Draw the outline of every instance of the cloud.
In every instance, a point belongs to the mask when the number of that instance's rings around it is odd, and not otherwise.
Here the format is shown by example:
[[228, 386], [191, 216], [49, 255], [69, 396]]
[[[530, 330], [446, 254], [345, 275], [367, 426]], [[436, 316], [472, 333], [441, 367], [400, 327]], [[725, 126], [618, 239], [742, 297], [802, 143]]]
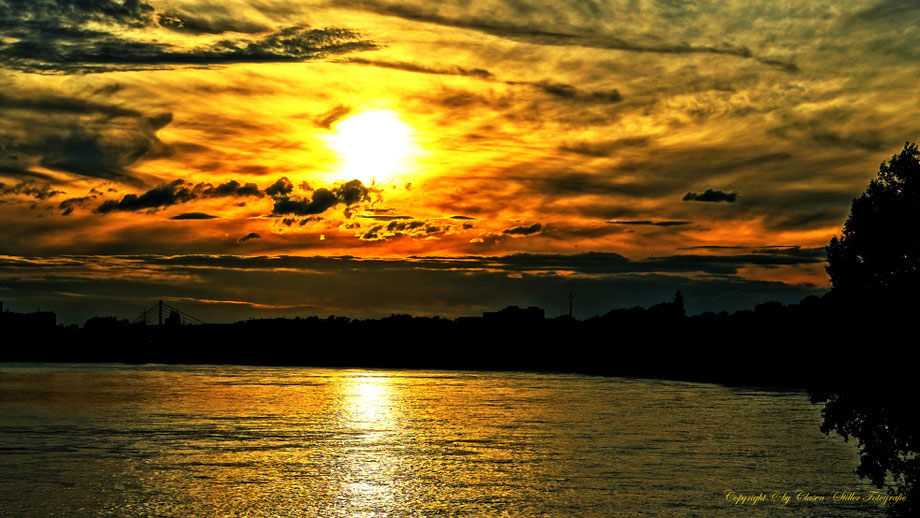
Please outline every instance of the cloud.
[[575, 32], [568, 29], [550, 30], [544, 27], [521, 25], [506, 23], [494, 18], [455, 18], [442, 15], [432, 11], [405, 4], [390, 4], [372, 0], [351, 0], [343, 2], [343, 6], [404, 18], [409, 20], [477, 31], [510, 40], [546, 46], [573, 46], [644, 53], [669, 54], [712, 54], [733, 56], [744, 59], [751, 59], [766, 65], [777, 68], [788, 73], [798, 72], [798, 66], [791, 62], [756, 55], [748, 47], [726, 43], [719, 45], [694, 45], [686, 42], [676, 43], [642, 43], [598, 32], [588, 33]]
[[626, 221], [608, 221], [609, 224], [624, 225], [644, 225], [668, 227], [673, 226], [681, 226], [691, 224], [691, 221], [665, 220], [661, 221], [641, 220], [628, 220]]
[[110, 117], [123, 117], [138, 118], [144, 115], [137, 110], [116, 105], [103, 103], [87, 99], [50, 94], [34, 96], [13, 96], [0, 91], [0, 110], [27, 110], [32, 112], [53, 113], [63, 113], [81, 115], [100, 115]]
[[276, 199], [272, 213], [278, 215], [282, 215], [291, 214], [300, 216], [320, 214], [342, 202], [336, 194], [329, 190], [324, 188], [320, 188], [313, 192], [310, 200], [294, 198], [282, 197]]
[[[327, 56], [378, 48], [354, 30], [336, 27], [316, 28], [293, 26], [266, 33], [267, 27], [257, 23], [239, 19], [224, 8], [213, 6], [200, 16], [175, 10], [159, 14], [153, 6], [140, 0], [86, 2], [74, 0], [49, 1], [0, 0], [0, 37], [7, 36], [8, 40], [0, 44], [0, 63], [10, 68], [31, 72], [50, 73], [79, 73], [173, 67], [187, 65], [219, 65], [237, 63], [293, 62], [317, 59]], [[179, 47], [163, 43], [129, 38], [122, 28], [160, 27], [190, 34], [217, 34], [232, 32], [243, 35], [197, 46]]]
[[456, 66], [452, 66], [445, 68], [439, 68], [401, 61], [390, 61], [361, 58], [348, 58], [340, 62], [345, 63], [351, 63], [398, 70], [417, 73], [437, 75], [451, 75], [480, 78], [481, 79], [494, 79], [495, 76], [490, 71], [479, 68], [467, 68]]
[[615, 103], [620, 102], [623, 98], [619, 91], [615, 89], [600, 91], [588, 91], [579, 89], [571, 85], [562, 83], [538, 82], [527, 83], [545, 92], [557, 97], [568, 99], [607, 103]]
[[160, 185], [140, 195], [130, 194], [124, 196], [121, 201], [107, 200], [97, 207], [94, 212], [104, 214], [115, 211], [134, 211], [160, 208], [187, 202], [197, 197], [191, 184], [181, 179], [177, 179], [169, 183]]
[[[351, 63], [424, 74], [471, 77], [487, 81], [493, 81], [509, 85], [520, 85], [529, 86], [559, 98], [588, 102], [605, 103], [616, 103], [622, 101], [622, 96], [617, 89], [602, 90], [585, 90], [577, 88], [570, 84], [546, 81], [526, 81], [500, 80], [490, 71], [480, 68], [466, 68], [454, 65], [446, 68], [438, 68], [409, 62], [376, 60], [361, 58], [347, 58], [338, 62], [343, 63]], [[446, 105], [461, 106], [479, 100], [475, 96], [459, 94], [445, 98], [441, 103]]]
[[[405, 220], [393, 220], [386, 224], [379, 224], [372, 227], [359, 236], [362, 241], [380, 241], [403, 237], [409, 237], [419, 239], [423, 239], [442, 236], [461, 227], [450, 225], [437, 225], [433, 224], [428, 221], [416, 220], [407, 221]], [[465, 226], [461, 228], [469, 228]]]
[[351, 108], [344, 105], [338, 105], [321, 115], [315, 120], [315, 124], [319, 127], [327, 129], [330, 129], [332, 124], [351, 112]]
[[321, 188], [313, 191], [310, 200], [285, 196], [276, 196], [272, 214], [278, 215], [291, 215], [302, 216], [320, 214], [337, 205], [342, 204], [349, 206], [362, 201], [370, 201], [370, 195], [372, 191], [359, 180], [354, 180], [337, 185], [331, 189]]
[[382, 225], [375, 225], [369, 229], [360, 236], [360, 239], [364, 241], [374, 241], [386, 239], [386, 236], [381, 236], [380, 232], [385, 227]]
[[797, 142], [808, 140], [821, 147], [838, 148], [842, 150], [848, 150], [857, 149], [872, 152], [883, 151], [891, 142], [886, 142], [886, 135], [874, 128], [865, 128], [867, 121], [858, 119], [858, 111], [836, 107], [818, 111], [808, 115], [794, 114], [785, 116], [782, 123], [769, 130], [769, 134], [775, 136]]
[[227, 32], [252, 33], [260, 33], [268, 31], [269, 27], [263, 24], [244, 18], [233, 12], [227, 7], [217, 4], [206, 4], [202, 5], [185, 6], [182, 10], [171, 10], [157, 15], [157, 22], [160, 26], [174, 31], [191, 34], [221, 34]]
[[238, 243], [243, 243], [250, 240], [255, 239], [260, 239], [261, 237], [258, 233], [252, 232], [238, 239]]
[[207, 183], [193, 184], [181, 179], [160, 185], [140, 194], [127, 194], [120, 200], [106, 200], [93, 211], [100, 214], [120, 211], [127, 212], [161, 208], [189, 202], [197, 199], [227, 197], [254, 197], [261, 198], [268, 194], [274, 198], [274, 215], [292, 214], [300, 216], [319, 214], [339, 204], [352, 205], [359, 202], [370, 200], [371, 189], [365, 186], [358, 180], [341, 183], [330, 189], [323, 188], [313, 191], [311, 200], [292, 198], [283, 193], [290, 193], [294, 187], [287, 178], [281, 178], [263, 191], [255, 183], [240, 184], [236, 179], [217, 186]]
[[[127, 168], [140, 160], [164, 155], [168, 150], [155, 134], [172, 121], [171, 113], [146, 114], [139, 110], [108, 102], [101, 102], [92, 98], [98, 94], [68, 96], [52, 93], [13, 94], [0, 92], [0, 115], [5, 119], [0, 129], [0, 168], [10, 175], [18, 177], [36, 177], [31, 168], [42, 167], [86, 177], [106, 179], [135, 184], [141, 183]], [[17, 90], [14, 85], [10, 90]]]
[[206, 220], [218, 218], [218, 216], [216, 216], [200, 212], [188, 212], [173, 216], [169, 219], [174, 220]]
[[858, 12], [855, 16], [864, 20], [873, 22], [877, 22], [881, 20], [902, 18], [912, 11], [920, 10], [920, 4], [914, 0], [881, 0], [870, 7]]
[[255, 197], [260, 198], [267, 194], [269, 189], [264, 193], [253, 183], [248, 183], [242, 185], [234, 179], [228, 182], [214, 187], [209, 184], [199, 184], [195, 186], [195, 190], [198, 195], [202, 197]]
[[[44, 307], [58, 312], [59, 322], [82, 321], [95, 314], [114, 314], [126, 317], [161, 297], [239, 301], [243, 292], [247, 301], [269, 305], [313, 305], [307, 314], [302, 308], [285, 315], [332, 314], [360, 317], [386, 316], [394, 312], [451, 316], [472, 315], [509, 305], [536, 305], [546, 308], [549, 316], [568, 312], [568, 293], [575, 292], [575, 311], [579, 318], [605, 313], [612, 308], [650, 305], [671, 299], [678, 288], [683, 292], [689, 312], [733, 310], [769, 300], [796, 302], [804, 296], [824, 292], [815, 286], [751, 280], [715, 275], [694, 276], [688, 273], [617, 273], [633, 266], [632, 261], [618, 255], [525, 255], [439, 258], [421, 257], [388, 260], [335, 257], [200, 255], [64, 256], [45, 258], [0, 256], [0, 276], [8, 305], [16, 307]], [[193, 306], [185, 310], [209, 322], [233, 321], [255, 316], [253, 307]], [[742, 260], [729, 265], [748, 267]], [[707, 268], [702, 262], [690, 267]], [[756, 254], [767, 260], [773, 255]]]
[[688, 192], [683, 196], [682, 201], [713, 202], [723, 202], [732, 203], [736, 202], [738, 196], [737, 192], [726, 193], [726, 192], [710, 188], [702, 193]]
[[413, 219], [413, 216], [403, 215], [385, 215], [387, 214], [379, 215], [374, 214], [370, 215], [364, 215], [360, 216], [361, 218], [368, 219], [378, 220], [382, 221], [403, 220]]
[[62, 31], [66, 28], [94, 22], [99, 23], [112, 23], [129, 27], [141, 27], [155, 23], [155, 9], [149, 4], [141, 0], [94, 0], [90, 2], [78, 0], [0, 0], [0, 30], [31, 30]]
[[0, 196], [18, 195], [22, 195], [39, 200], [43, 200], [63, 194], [63, 191], [56, 190], [49, 184], [40, 184], [30, 180], [21, 182], [11, 187], [7, 187], [0, 182]]
[[391, 232], [399, 232], [410, 231], [423, 228], [426, 226], [426, 222], [422, 221], [396, 222], [395, 221], [390, 223], [386, 227], [386, 229]]
[[651, 196], [665, 188], [662, 184], [643, 183], [637, 182], [619, 182], [607, 175], [600, 175], [588, 173], [574, 172], [559, 173], [555, 172], [549, 172], [539, 175], [505, 176], [503, 180], [514, 179], [524, 183], [528, 183], [539, 193], [550, 196], [583, 195], [624, 195], [640, 197]]
[[627, 148], [641, 148], [651, 144], [651, 138], [647, 137], [628, 137], [606, 142], [578, 142], [564, 145], [559, 147], [560, 150], [587, 156], [596, 157], [605, 157], [609, 156], [616, 151]]
[[44, 152], [39, 164], [47, 168], [69, 172], [84, 176], [131, 181], [125, 168], [151, 152], [160, 145], [160, 140], [155, 136], [155, 132], [171, 121], [171, 117], [143, 120], [136, 139], [126, 140], [110, 139], [103, 135], [80, 127], [71, 127], [68, 133], [63, 135], [50, 135], [45, 137], [42, 148]]
[[[777, 246], [757, 248], [742, 254], [682, 254], [655, 256], [632, 260], [620, 254], [609, 252], [591, 252], [575, 254], [516, 253], [507, 255], [421, 256], [408, 256], [402, 259], [286, 255], [272, 256], [205, 255], [148, 255], [132, 259], [152, 266], [195, 269], [203, 267], [234, 271], [256, 270], [275, 271], [287, 270], [318, 271], [337, 273], [357, 270], [379, 272], [405, 270], [459, 271], [544, 272], [575, 272], [581, 274], [666, 273], [690, 273], [727, 274], [736, 273], [738, 269], [756, 266], [769, 267], [792, 265], [820, 264], [826, 261], [824, 248], [787, 247]], [[29, 264], [52, 271], [61, 264], [50, 259], [28, 259]], [[0, 270], [22, 264], [11, 258], [0, 258]], [[99, 256], [99, 260], [116, 261], [120, 258]]]
[[264, 190], [265, 194], [273, 197], [286, 196], [290, 194], [293, 190], [293, 184], [288, 178], [283, 177]]
[[518, 226], [511, 228], [503, 230], [502, 233], [506, 235], [519, 236], [531, 235], [539, 233], [543, 229], [543, 225], [540, 223], [536, 223], [529, 226]]
[[58, 209], [61, 210], [61, 215], [66, 216], [72, 213], [76, 207], [83, 206], [97, 197], [93, 195], [91, 196], [77, 197], [64, 200], [58, 205]]

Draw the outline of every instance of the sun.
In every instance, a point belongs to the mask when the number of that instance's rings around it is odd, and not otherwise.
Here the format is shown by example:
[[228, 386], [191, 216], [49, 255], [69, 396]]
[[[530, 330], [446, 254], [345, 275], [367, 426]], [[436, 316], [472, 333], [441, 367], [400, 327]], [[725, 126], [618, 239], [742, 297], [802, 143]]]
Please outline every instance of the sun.
[[411, 165], [410, 160], [415, 150], [414, 137], [411, 127], [403, 121], [397, 113], [391, 110], [364, 111], [347, 117], [333, 125], [334, 133], [326, 138], [330, 146], [340, 157], [340, 165], [335, 174], [341, 179], [348, 180], [358, 179], [367, 184], [373, 181], [381, 182], [394, 179], [404, 174]]

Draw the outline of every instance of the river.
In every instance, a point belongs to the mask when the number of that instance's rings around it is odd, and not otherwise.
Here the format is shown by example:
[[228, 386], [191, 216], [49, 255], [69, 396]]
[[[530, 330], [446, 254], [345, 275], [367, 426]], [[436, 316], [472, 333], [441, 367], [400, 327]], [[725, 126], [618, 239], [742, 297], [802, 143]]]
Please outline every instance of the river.
[[761, 517], [882, 516], [880, 504], [833, 498], [851, 492], [861, 497], [873, 489], [853, 473], [858, 460], [855, 445], [820, 433], [820, 408], [810, 403], [805, 392], [733, 388], [709, 384], [557, 374], [498, 372], [387, 371], [219, 366], [0, 364], [0, 516], [20, 517], [143, 516], [307, 516], [336, 517], [433, 516]]

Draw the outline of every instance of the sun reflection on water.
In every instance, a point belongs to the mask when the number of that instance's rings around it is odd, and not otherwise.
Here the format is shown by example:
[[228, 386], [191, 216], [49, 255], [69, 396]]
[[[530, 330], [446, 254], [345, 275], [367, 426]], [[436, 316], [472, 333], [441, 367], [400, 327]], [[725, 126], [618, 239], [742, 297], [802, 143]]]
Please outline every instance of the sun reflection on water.
[[[819, 431], [818, 412], [803, 393], [740, 391], [715, 385], [525, 373], [459, 373], [204, 366], [58, 367], [0, 368], [0, 449], [8, 453], [0, 464], [0, 515], [94, 517], [102, 514], [129, 518], [153, 516], [246, 516], [257, 518], [312, 516], [335, 518], [398, 516], [640, 516], [664, 509], [674, 516], [737, 517], [736, 506], [720, 505], [725, 487], [750, 479], [769, 487], [808, 487], [815, 495], [845, 488], [868, 489], [851, 472], [859, 458], [854, 445], [831, 441]], [[769, 508], [770, 516], [823, 516], [824, 508]], [[835, 517], [865, 517], [878, 507], [834, 507]]]
[[370, 375], [344, 379], [345, 386], [343, 392], [343, 403], [353, 425], [364, 425], [373, 424], [376, 428], [392, 426], [392, 407], [390, 378]]
[[348, 502], [343, 502], [354, 516], [377, 516], [381, 511], [392, 507], [397, 490], [395, 474], [400, 470], [400, 460], [394, 453], [393, 446], [399, 433], [398, 410], [391, 384], [392, 377], [364, 374], [342, 378], [343, 424], [352, 435], [349, 453], [345, 467], [345, 483], [342, 496]]

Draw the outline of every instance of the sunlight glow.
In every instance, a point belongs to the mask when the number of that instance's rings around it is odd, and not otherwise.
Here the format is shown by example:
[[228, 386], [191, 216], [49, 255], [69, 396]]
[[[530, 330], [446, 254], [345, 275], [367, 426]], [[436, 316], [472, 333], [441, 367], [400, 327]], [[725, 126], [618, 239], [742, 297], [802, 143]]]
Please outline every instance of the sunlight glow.
[[346, 399], [349, 411], [354, 422], [360, 423], [364, 426], [386, 426], [390, 424], [391, 400], [389, 390], [388, 379], [384, 377], [368, 376], [357, 376], [348, 387]]
[[375, 180], [381, 182], [394, 179], [404, 173], [410, 165], [410, 159], [415, 149], [412, 129], [393, 110], [377, 110], [358, 113], [347, 117], [334, 125], [335, 133], [327, 137], [330, 147], [338, 153], [340, 158], [340, 166], [335, 173], [338, 179], [347, 180], [358, 179], [367, 184]]

